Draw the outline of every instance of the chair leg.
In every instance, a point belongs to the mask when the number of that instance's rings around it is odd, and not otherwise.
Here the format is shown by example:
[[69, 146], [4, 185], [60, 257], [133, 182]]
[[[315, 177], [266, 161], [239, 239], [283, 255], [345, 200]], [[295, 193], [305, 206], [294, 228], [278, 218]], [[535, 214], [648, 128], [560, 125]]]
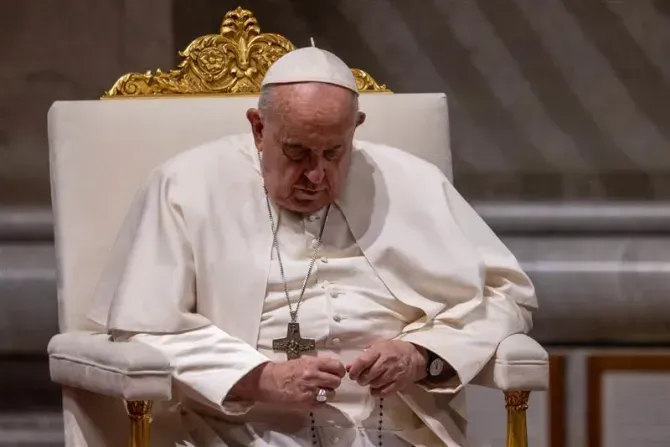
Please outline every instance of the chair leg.
[[150, 447], [150, 431], [151, 419], [152, 401], [126, 401], [126, 409], [131, 422], [130, 432], [129, 447]]
[[526, 418], [526, 411], [528, 408], [528, 403], [530, 391], [509, 390], [504, 392], [507, 412], [507, 447], [528, 447], [527, 427]]

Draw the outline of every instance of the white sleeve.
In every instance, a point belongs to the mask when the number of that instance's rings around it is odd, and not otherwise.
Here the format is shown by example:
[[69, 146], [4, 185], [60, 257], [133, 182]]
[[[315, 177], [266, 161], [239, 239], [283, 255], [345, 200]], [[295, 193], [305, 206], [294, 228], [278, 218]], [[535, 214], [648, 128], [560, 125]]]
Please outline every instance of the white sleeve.
[[114, 333], [115, 340], [126, 339], [146, 344], [159, 350], [168, 359], [173, 370], [173, 379], [180, 392], [192, 399], [228, 414], [235, 414], [247, 412], [253, 402], [239, 402], [223, 403], [227, 396], [236, 383], [251, 371], [270, 360], [244, 342], [231, 336], [214, 325], [210, 325], [193, 330], [174, 334], [142, 334]]
[[403, 334], [398, 338], [426, 348], [448, 362], [458, 374], [442, 384], [429, 386], [424, 384], [425, 388], [437, 393], [456, 392], [475, 377], [495, 354], [498, 346], [505, 338], [513, 334], [529, 332], [532, 327], [532, 313], [538, 305], [533, 284], [520, 266], [516, 258], [476, 212], [449, 183], [445, 181], [445, 192], [450, 207], [464, 237], [469, 240], [478, 253], [485, 273], [482, 294], [473, 298], [481, 303], [476, 310], [459, 320], [454, 319], [448, 309], [436, 316], [432, 323], [420, 329]]

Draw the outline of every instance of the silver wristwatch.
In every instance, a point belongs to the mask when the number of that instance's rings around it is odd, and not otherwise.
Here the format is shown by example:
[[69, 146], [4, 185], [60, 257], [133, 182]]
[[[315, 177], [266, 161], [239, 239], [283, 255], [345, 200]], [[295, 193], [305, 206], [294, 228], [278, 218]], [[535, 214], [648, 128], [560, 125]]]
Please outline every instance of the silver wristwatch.
[[427, 374], [430, 378], [436, 378], [440, 377], [443, 373], [445, 369], [445, 361], [430, 351], [428, 351]]

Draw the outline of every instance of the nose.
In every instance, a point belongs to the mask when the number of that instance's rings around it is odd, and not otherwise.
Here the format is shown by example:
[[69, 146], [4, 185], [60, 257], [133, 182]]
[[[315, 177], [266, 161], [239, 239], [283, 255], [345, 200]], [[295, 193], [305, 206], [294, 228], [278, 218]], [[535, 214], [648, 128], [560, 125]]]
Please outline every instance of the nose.
[[320, 158], [306, 171], [305, 175], [310, 182], [315, 185], [320, 184], [324, 180], [325, 174], [325, 163]]

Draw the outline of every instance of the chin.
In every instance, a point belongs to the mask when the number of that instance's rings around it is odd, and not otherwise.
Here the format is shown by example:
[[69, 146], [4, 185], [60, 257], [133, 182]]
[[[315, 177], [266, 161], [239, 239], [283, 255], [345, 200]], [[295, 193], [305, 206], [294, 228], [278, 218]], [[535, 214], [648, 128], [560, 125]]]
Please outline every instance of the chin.
[[328, 204], [321, 201], [297, 201], [295, 200], [290, 203], [289, 209], [294, 212], [307, 214], [315, 212], [321, 209]]
[[317, 211], [326, 206], [332, 201], [329, 195], [325, 192], [315, 195], [304, 193], [300, 191], [296, 191], [287, 201], [288, 208], [296, 212], [309, 213]]
[[305, 199], [299, 199], [294, 197], [286, 203], [286, 208], [292, 211], [299, 213], [312, 213], [317, 211], [328, 205], [331, 201], [327, 198]]

